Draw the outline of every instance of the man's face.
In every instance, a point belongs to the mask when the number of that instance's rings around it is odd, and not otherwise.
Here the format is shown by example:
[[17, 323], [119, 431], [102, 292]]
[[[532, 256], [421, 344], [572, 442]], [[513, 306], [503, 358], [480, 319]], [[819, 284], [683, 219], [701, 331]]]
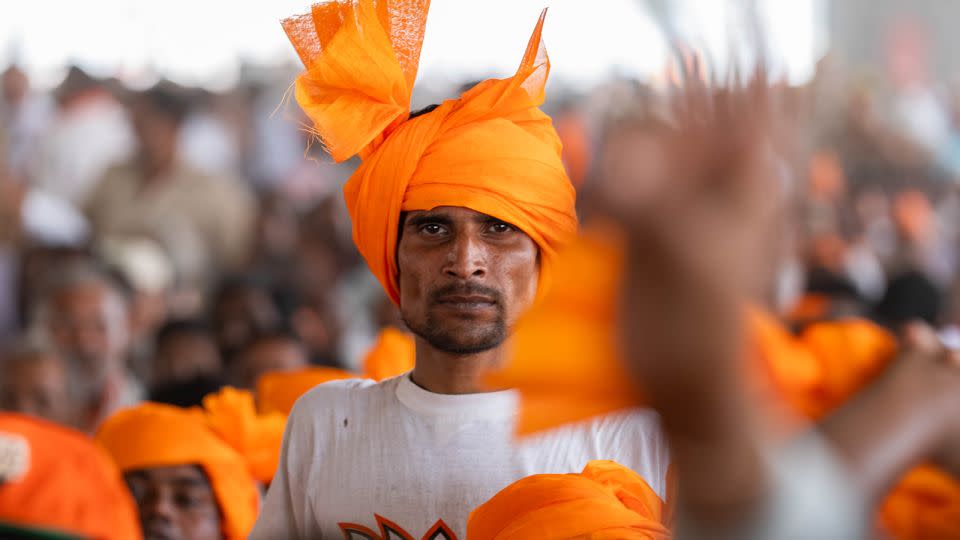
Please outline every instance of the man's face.
[[291, 371], [303, 368], [309, 364], [305, 348], [298, 342], [288, 339], [282, 339], [278, 338], [259, 341], [242, 353], [235, 367], [235, 383], [242, 388], [253, 389], [258, 379], [265, 373], [276, 371]]
[[0, 382], [0, 409], [32, 415], [65, 425], [71, 425], [73, 419], [68, 386], [67, 375], [63, 362], [57, 356], [37, 355], [28, 357], [12, 359], [5, 364]]
[[53, 301], [49, 315], [49, 330], [57, 345], [62, 349], [86, 362], [120, 361], [125, 353], [125, 333], [126, 315], [120, 302], [113, 302], [110, 291], [106, 286], [96, 283], [90, 283], [76, 286], [61, 292]]
[[397, 256], [398, 260], [401, 315], [409, 328], [436, 349], [455, 354], [474, 354], [495, 348], [503, 342], [518, 317], [532, 304], [536, 294], [538, 278], [538, 248], [531, 238], [514, 226], [485, 214], [461, 207], [438, 207], [431, 211], [410, 211], [403, 222]]
[[208, 478], [200, 467], [195, 465], [183, 465], [138, 470], [126, 473], [125, 479], [138, 508], [144, 540], [215, 540], [222, 539], [220, 510]]
[[196, 333], [183, 333], [170, 336], [158, 345], [153, 364], [153, 370], [151, 384], [157, 385], [180, 381], [186, 381], [201, 376], [215, 376], [220, 373], [222, 366], [220, 355], [212, 336]]
[[161, 167], [171, 164], [175, 158], [176, 149], [178, 138], [178, 126], [175, 120], [159, 111], [149, 103], [143, 100], [136, 100], [130, 108], [132, 122], [142, 156], [151, 166]]

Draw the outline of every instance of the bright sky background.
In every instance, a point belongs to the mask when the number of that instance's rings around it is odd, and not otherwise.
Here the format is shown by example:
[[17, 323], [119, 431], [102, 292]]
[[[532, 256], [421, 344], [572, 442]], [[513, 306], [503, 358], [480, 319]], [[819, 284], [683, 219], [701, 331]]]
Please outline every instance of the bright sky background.
[[[132, 82], [154, 69], [179, 82], [223, 89], [237, 80], [239, 61], [275, 64], [296, 59], [277, 21], [287, 15], [308, 11], [310, 0], [4, 0], [0, 22], [0, 67], [9, 64], [14, 50], [40, 86], [56, 84], [67, 63], [74, 62], [98, 75], [117, 75]], [[550, 6], [544, 35], [553, 65], [553, 78], [584, 88], [616, 72], [648, 78], [662, 71], [666, 57], [664, 37], [639, 0], [433, 0], [421, 62], [420, 79], [441, 83], [492, 75], [508, 75], [515, 69], [541, 8]], [[822, 0], [759, 0], [769, 41], [792, 83], [807, 79], [825, 46]], [[730, 22], [737, 0], [665, 0], [683, 15], [676, 25], [683, 35], [696, 39], [722, 62], [729, 39], [727, 32], [736, 33], [737, 25]]]

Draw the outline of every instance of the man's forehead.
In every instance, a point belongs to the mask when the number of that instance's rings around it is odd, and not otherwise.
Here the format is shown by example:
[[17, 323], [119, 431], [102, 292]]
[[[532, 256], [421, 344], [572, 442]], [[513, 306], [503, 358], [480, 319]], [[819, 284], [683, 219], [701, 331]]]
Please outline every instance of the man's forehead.
[[427, 210], [416, 210], [406, 212], [407, 218], [440, 217], [450, 220], [484, 222], [492, 220], [502, 221], [507, 222], [504, 220], [466, 207], [458, 206], [440, 206]]
[[207, 477], [199, 465], [191, 464], [157, 467], [139, 469], [131, 471], [125, 475], [129, 478], [137, 478], [157, 483], [183, 484], [190, 485], [210, 485]]

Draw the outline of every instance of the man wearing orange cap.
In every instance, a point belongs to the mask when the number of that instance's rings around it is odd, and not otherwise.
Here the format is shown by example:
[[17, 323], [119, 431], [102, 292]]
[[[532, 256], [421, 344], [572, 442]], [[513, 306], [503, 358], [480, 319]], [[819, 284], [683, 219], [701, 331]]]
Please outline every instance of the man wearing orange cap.
[[412, 373], [383, 381], [348, 381], [323, 384], [299, 399], [290, 416], [280, 463], [252, 538], [463, 538], [468, 512], [508, 484], [530, 474], [577, 472], [594, 459], [613, 459], [637, 471], [662, 498], [668, 459], [655, 416], [643, 411], [602, 418], [514, 443], [517, 397], [511, 390], [484, 392], [481, 378], [506, 355], [504, 344], [520, 315], [548, 288], [559, 248], [576, 233], [575, 195], [561, 160], [559, 140], [549, 117], [540, 111], [549, 64], [541, 38], [541, 16], [516, 74], [508, 79], [483, 81], [456, 98], [411, 116], [409, 106], [429, 2], [425, 0], [360, 0], [317, 4], [309, 15], [285, 21], [285, 28], [307, 69], [296, 81], [297, 100], [314, 124], [316, 133], [337, 162], [358, 154], [364, 161], [344, 188], [356, 245], [416, 336], [416, 359]]
[[[263, 453], [239, 440], [245, 435], [268, 441], [272, 437], [242, 415], [243, 404], [253, 413], [253, 397], [228, 388], [221, 394], [204, 398], [205, 411], [148, 403], [123, 410], [106, 420], [97, 433], [96, 439], [113, 458], [121, 470], [138, 507], [145, 540], [201, 540], [210, 539], [241, 540], [246, 538], [256, 518], [260, 496], [252, 457]], [[278, 437], [273, 437], [274, 445], [279, 446]], [[230, 435], [231, 430], [244, 433]], [[269, 467], [264, 477], [273, 471]]]

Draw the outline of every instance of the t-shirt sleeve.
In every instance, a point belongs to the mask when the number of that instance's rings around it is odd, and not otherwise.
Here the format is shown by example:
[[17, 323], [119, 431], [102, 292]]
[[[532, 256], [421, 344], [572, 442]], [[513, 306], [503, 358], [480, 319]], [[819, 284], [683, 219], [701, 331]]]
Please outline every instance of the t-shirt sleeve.
[[309, 444], [313, 437], [313, 427], [309, 421], [309, 413], [300, 399], [291, 411], [285, 430], [278, 467], [265, 497], [258, 519], [250, 536], [249, 540], [298, 539], [310, 540], [322, 538], [319, 530], [313, 530], [314, 525], [308, 521], [309, 502], [303, 481], [310, 457]]
[[596, 435], [599, 448], [611, 449], [612, 454], [609, 458], [633, 470], [642, 476], [661, 499], [666, 500], [667, 492], [667, 476], [670, 463], [669, 450], [661, 428], [659, 417], [654, 411], [647, 409], [610, 414], [600, 425]]

